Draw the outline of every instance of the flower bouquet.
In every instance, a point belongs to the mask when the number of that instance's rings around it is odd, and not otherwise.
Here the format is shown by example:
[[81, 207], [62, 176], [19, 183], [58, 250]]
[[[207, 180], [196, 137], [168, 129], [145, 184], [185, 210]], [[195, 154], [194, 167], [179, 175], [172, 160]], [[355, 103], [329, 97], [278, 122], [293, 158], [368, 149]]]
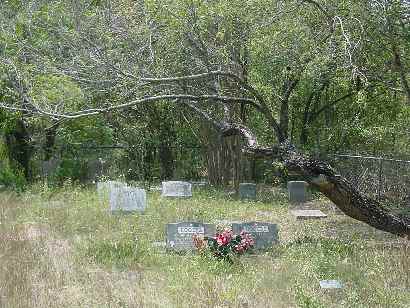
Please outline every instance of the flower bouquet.
[[193, 236], [194, 245], [200, 252], [204, 252], [207, 250], [211, 251], [212, 254], [219, 259], [225, 260], [232, 263], [232, 257], [236, 255], [240, 255], [252, 248], [254, 244], [254, 240], [250, 234], [243, 232], [235, 236], [232, 231], [226, 228], [222, 233], [217, 233], [215, 237], [204, 237], [196, 235]]

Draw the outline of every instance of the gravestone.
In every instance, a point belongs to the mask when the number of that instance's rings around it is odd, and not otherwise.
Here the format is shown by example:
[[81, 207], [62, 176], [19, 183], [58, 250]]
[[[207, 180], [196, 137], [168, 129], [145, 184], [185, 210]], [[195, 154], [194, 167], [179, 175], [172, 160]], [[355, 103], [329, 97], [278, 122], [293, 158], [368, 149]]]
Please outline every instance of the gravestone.
[[256, 184], [252, 183], [240, 183], [239, 186], [239, 196], [241, 200], [249, 199], [251, 200], [255, 200], [256, 198]]
[[180, 181], [170, 181], [166, 182], [162, 182], [162, 196], [165, 197], [192, 197], [192, 187], [191, 183]]
[[167, 236], [166, 245], [168, 249], [176, 251], [190, 251], [195, 249], [193, 241], [193, 235], [197, 234], [198, 235], [213, 237], [216, 231], [215, 225], [211, 224], [202, 223], [196, 222], [181, 222], [177, 223], [171, 223], [167, 224], [166, 231]]
[[343, 286], [341, 282], [337, 280], [323, 280], [321, 281], [320, 282], [320, 287], [323, 289], [339, 289], [343, 287]]
[[116, 186], [111, 188], [109, 192], [110, 209], [113, 214], [118, 213], [131, 213], [136, 211], [140, 212], [144, 212], [146, 208], [146, 193], [144, 189], [130, 187], [124, 186]]
[[255, 240], [254, 249], [258, 250], [263, 249], [268, 249], [270, 248], [279, 241], [278, 234], [278, 228], [276, 224], [259, 222], [247, 222], [245, 223], [232, 223], [232, 230], [234, 234], [238, 234], [243, 231], [252, 235], [253, 239]]
[[289, 202], [294, 204], [297, 203], [303, 203], [307, 201], [307, 183], [303, 181], [289, 181], [287, 187], [288, 185], [288, 190]]
[[321, 211], [319, 210], [292, 210], [291, 213], [295, 216], [297, 220], [316, 219], [325, 218], [328, 216]]

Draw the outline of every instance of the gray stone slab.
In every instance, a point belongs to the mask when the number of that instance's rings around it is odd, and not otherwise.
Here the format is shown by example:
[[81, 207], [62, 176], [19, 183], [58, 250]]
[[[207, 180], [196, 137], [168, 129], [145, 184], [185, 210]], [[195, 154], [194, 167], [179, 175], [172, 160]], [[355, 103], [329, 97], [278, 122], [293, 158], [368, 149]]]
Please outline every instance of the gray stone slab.
[[252, 183], [240, 183], [239, 186], [239, 196], [241, 200], [245, 200], [247, 199], [252, 200], [256, 200], [256, 184]]
[[295, 216], [297, 220], [311, 219], [315, 219], [326, 218], [327, 216], [326, 214], [319, 210], [292, 210], [291, 213]]
[[294, 204], [295, 203], [303, 203], [307, 201], [307, 183], [303, 181], [289, 181], [287, 186], [288, 190], [289, 202]]
[[254, 249], [258, 250], [263, 249], [268, 249], [270, 248], [279, 241], [278, 232], [278, 228], [276, 224], [261, 222], [246, 222], [242, 223], [232, 223], [232, 230], [234, 234], [238, 234], [243, 231], [252, 235], [253, 239], [255, 240], [255, 244]]
[[180, 181], [169, 181], [165, 182], [162, 182], [162, 196], [165, 197], [192, 197], [192, 187], [191, 183]]
[[343, 287], [343, 286], [341, 282], [337, 280], [323, 280], [321, 281], [320, 282], [320, 287], [323, 289], [339, 289]]
[[197, 222], [181, 222], [177, 223], [171, 223], [167, 224], [166, 228], [166, 232], [167, 236], [166, 245], [167, 249], [175, 251], [191, 251], [195, 249], [193, 241], [193, 237], [195, 234], [205, 236], [215, 236], [216, 229], [215, 226], [216, 225]]
[[121, 213], [144, 212], [146, 208], [147, 204], [146, 193], [144, 189], [130, 187], [124, 186], [116, 187], [110, 189], [109, 195], [110, 209], [113, 214]]

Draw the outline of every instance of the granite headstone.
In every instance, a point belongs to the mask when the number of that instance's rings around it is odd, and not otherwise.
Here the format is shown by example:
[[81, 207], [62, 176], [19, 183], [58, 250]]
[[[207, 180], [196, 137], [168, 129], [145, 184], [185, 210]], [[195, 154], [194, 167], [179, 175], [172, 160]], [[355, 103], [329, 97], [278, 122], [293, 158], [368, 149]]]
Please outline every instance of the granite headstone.
[[270, 248], [279, 241], [278, 234], [278, 228], [276, 224], [260, 222], [246, 222], [244, 223], [232, 223], [232, 230], [234, 234], [238, 234], [243, 231], [247, 233], [251, 234], [255, 242], [254, 249], [258, 250], [263, 249], [268, 249]]
[[288, 188], [289, 202], [294, 204], [295, 203], [303, 203], [307, 201], [307, 183], [303, 181], [289, 181], [287, 187], [288, 185]]
[[167, 249], [177, 251], [191, 251], [195, 249], [193, 241], [193, 237], [195, 234], [205, 236], [215, 236], [216, 229], [215, 226], [216, 225], [197, 222], [181, 222], [177, 223], [171, 223], [167, 224], [166, 231], [167, 238], [166, 243]]
[[256, 198], [256, 184], [252, 183], [240, 183], [239, 186], [239, 196], [241, 200], [249, 199], [251, 200], [255, 200]]
[[144, 189], [122, 186], [116, 186], [111, 188], [109, 193], [110, 209], [112, 213], [130, 213], [138, 211], [139, 212], [144, 212], [146, 208], [147, 204], [146, 197], [146, 193]]
[[191, 183], [180, 181], [169, 181], [165, 182], [162, 182], [162, 196], [165, 197], [192, 197], [192, 187]]

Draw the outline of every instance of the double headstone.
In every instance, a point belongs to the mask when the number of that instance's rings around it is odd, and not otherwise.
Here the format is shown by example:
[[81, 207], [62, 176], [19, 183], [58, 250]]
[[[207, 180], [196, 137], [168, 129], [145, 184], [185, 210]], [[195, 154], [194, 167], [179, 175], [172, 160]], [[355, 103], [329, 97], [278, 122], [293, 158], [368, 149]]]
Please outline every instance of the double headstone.
[[241, 200], [249, 199], [251, 200], [255, 200], [256, 198], [256, 184], [252, 183], [240, 183], [239, 186], [239, 196]]
[[180, 222], [178, 223], [171, 223], [167, 224], [166, 230], [167, 238], [166, 245], [167, 249], [177, 251], [191, 251], [195, 249], [193, 238], [194, 235], [207, 236], [215, 236], [216, 229], [214, 224], [210, 224], [195, 222]]
[[261, 222], [247, 222], [243, 223], [232, 223], [232, 230], [234, 234], [239, 234], [243, 231], [250, 234], [253, 238], [255, 242], [254, 249], [258, 250], [271, 248], [274, 244], [278, 242], [278, 228], [276, 224], [267, 223]]
[[191, 183], [180, 181], [170, 181], [166, 182], [162, 182], [162, 196], [165, 197], [192, 197], [192, 187]]
[[307, 201], [307, 183], [303, 181], [289, 181], [288, 184], [288, 188], [289, 202], [294, 204], [303, 203]]

